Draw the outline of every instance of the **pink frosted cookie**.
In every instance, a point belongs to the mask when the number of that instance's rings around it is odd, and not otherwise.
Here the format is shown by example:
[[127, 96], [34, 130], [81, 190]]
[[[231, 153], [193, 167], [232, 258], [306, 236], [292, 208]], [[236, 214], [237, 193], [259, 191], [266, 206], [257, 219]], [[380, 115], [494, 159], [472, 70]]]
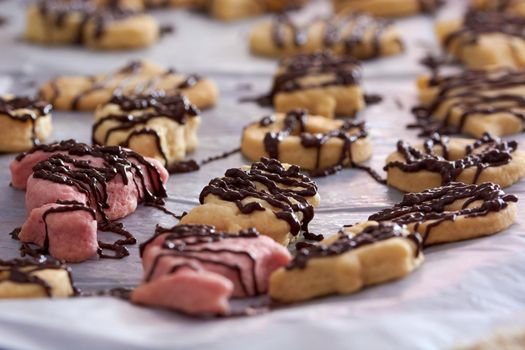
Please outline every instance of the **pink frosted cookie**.
[[254, 229], [245, 230], [238, 234], [232, 234], [216, 231], [212, 226], [202, 225], [179, 225], [170, 229], [158, 228], [155, 235], [141, 246], [141, 253], [145, 275], [143, 283], [134, 290], [131, 298], [134, 303], [164, 307], [185, 312], [189, 314], [229, 314], [229, 297], [249, 297], [266, 293], [268, 289], [268, 279], [273, 271], [287, 264], [292, 259], [288, 251], [268, 237], [262, 236]]

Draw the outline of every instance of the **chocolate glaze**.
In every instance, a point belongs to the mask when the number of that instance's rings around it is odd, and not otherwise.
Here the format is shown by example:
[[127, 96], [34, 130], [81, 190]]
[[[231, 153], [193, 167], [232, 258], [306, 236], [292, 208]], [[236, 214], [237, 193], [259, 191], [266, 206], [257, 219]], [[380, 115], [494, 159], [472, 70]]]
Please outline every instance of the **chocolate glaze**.
[[[420, 150], [413, 147], [403, 141], [398, 141], [397, 146], [397, 150], [403, 157], [404, 161], [393, 161], [388, 163], [384, 168], [385, 171], [391, 168], [397, 168], [404, 172], [417, 172], [423, 170], [440, 174], [442, 178], [442, 185], [456, 180], [463, 171], [473, 167], [477, 168], [473, 183], [477, 182], [484, 169], [491, 167], [498, 167], [509, 163], [512, 159], [512, 153], [517, 149], [518, 145], [516, 141], [503, 141], [498, 138], [494, 138], [487, 134], [466, 147], [464, 157], [456, 160], [449, 159], [448, 148], [448, 138], [436, 134], [431, 138], [427, 139], [424, 144], [424, 150]], [[436, 147], [442, 151], [442, 155], [436, 154]]]
[[75, 295], [79, 293], [73, 282], [71, 270], [68, 266], [52, 258], [43, 258], [39, 260], [22, 259], [0, 260], [0, 284], [3, 282], [11, 282], [19, 284], [31, 284], [40, 286], [45, 292], [48, 297], [51, 297], [53, 291], [51, 286], [43, 279], [33, 274], [45, 270], [65, 270], [68, 274], [70, 284]]
[[[383, 210], [370, 216], [368, 220], [393, 222], [402, 225], [414, 224], [414, 230], [420, 232], [423, 236], [423, 244], [427, 241], [432, 229], [447, 221], [454, 221], [460, 217], [470, 218], [483, 217], [492, 212], [497, 212], [507, 208], [509, 202], [517, 202], [518, 198], [513, 195], [507, 195], [501, 190], [500, 186], [492, 183], [485, 183], [478, 185], [453, 182], [441, 187], [431, 189], [418, 193], [405, 194], [401, 202], [388, 209]], [[450, 204], [464, 199], [461, 209], [454, 211], [447, 209]], [[474, 201], [482, 201], [480, 205], [469, 208]], [[424, 229], [420, 225], [427, 224]]]
[[287, 37], [285, 33], [291, 32], [293, 39], [291, 45], [298, 47], [304, 46], [308, 41], [311, 28], [319, 23], [324, 27], [322, 38], [323, 49], [332, 49], [336, 46], [343, 45], [343, 54], [347, 56], [355, 56], [356, 49], [361, 47], [365, 44], [367, 40], [371, 40], [372, 50], [361, 58], [374, 58], [380, 56], [382, 52], [381, 47], [381, 39], [385, 30], [392, 26], [390, 21], [375, 19], [365, 14], [359, 13], [351, 13], [343, 16], [333, 16], [325, 18], [317, 18], [302, 26], [295, 23], [287, 16], [278, 16], [273, 23], [272, 32], [272, 39], [275, 46], [282, 49], [291, 44], [287, 43]]
[[[146, 282], [151, 281], [161, 260], [166, 257], [182, 257], [183, 261], [171, 267], [170, 273], [174, 273], [181, 268], [187, 268], [195, 270], [200, 269], [192, 262], [194, 261], [206, 264], [217, 265], [226, 268], [235, 272], [241, 285], [243, 290], [246, 295], [257, 295], [262, 292], [257, 283], [256, 267], [257, 263], [254, 256], [247, 251], [222, 248], [221, 249], [206, 247], [202, 245], [208, 245], [228, 239], [251, 239], [259, 237], [259, 233], [254, 229], [250, 229], [242, 231], [238, 234], [232, 234], [216, 231], [212, 226], [200, 225], [180, 225], [169, 228], [157, 227], [154, 236], [140, 246], [141, 257], [148, 245], [157, 240], [158, 236], [163, 236], [162, 250], [155, 258], [150, 270], [149, 270], [145, 279]], [[246, 284], [246, 278], [243, 278], [243, 272], [237, 264], [232, 264], [221, 261], [221, 254], [232, 254], [237, 255], [249, 261], [251, 275], [252, 287]], [[209, 258], [210, 255], [218, 258]]]
[[[26, 97], [18, 97], [8, 98], [0, 96], [0, 116], [5, 116], [14, 121], [25, 123], [26, 122], [31, 122], [31, 142], [36, 146], [39, 142], [36, 132], [36, 123], [39, 118], [49, 115], [52, 109], [52, 105], [46, 102], [36, 100]], [[19, 113], [23, 109], [27, 109], [32, 112]]]
[[[461, 133], [467, 121], [471, 117], [489, 116], [498, 113], [510, 114], [525, 124], [525, 99], [521, 94], [503, 90], [525, 86], [525, 70], [509, 70], [503, 69], [494, 71], [467, 71], [461, 74], [446, 76], [434, 76], [429, 82], [429, 88], [438, 90], [436, 97], [430, 105], [413, 107], [413, 111], [417, 122], [408, 126], [412, 128], [421, 128], [421, 136], [427, 136], [436, 131], [443, 134]], [[460, 109], [462, 113], [458, 124], [451, 125], [452, 111], [456, 109]], [[436, 112], [444, 108], [446, 107], [444, 120], [440, 121], [433, 118]]]
[[436, 12], [439, 8], [445, 4], [445, 0], [418, 0], [421, 9], [421, 13], [422, 12], [429, 14], [432, 14]]
[[313, 259], [337, 256], [359, 248], [363, 246], [386, 240], [393, 238], [407, 238], [414, 242], [416, 246], [416, 256], [418, 255], [421, 248], [422, 241], [421, 236], [417, 233], [411, 233], [407, 235], [404, 228], [396, 224], [384, 223], [377, 225], [368, 226], [361, 232], [356, 235], [352, 236], [340, 232], [336, 241], [329, 245], [322, 244], [301, 246], [292, 260], [285, 268], [289, 270], [296, 269], [304, 269], [310, 259]]
[[[252, 198], [264, 201], [275, 208], [274, 214], [278, 219], [286, 221], [289, 225], [291, 234], [297, 236], [301, 230], [308, 231], [308, 223], [312, 220], [314, 212], [312, 207], [305, 198], [316, 196], [317, 188], [312, 180], [300, 172], [300, 168], [293, 165], [286, 169], [278, 160], [265, 158], [261, 158], [259, 162], [253, 163], [249, 169], [234, 168], [227, 170], [224, 177], [213, 179], [202, 191], [199, 198], [201, 205], [208, 195], [215, 195], [223, 200], [235, 203], [243, 214], [249, 214], [255, 211], [262, 211], [266, 210], [259, 202], [242, 203], [245, 199]], [[260, 183], [266, 187], [264, 191], [256, 188], [256, 183]], [[300, 212], [302, 219], [296, 214]], [[287, 186], [285, 188], [279, 186]]]

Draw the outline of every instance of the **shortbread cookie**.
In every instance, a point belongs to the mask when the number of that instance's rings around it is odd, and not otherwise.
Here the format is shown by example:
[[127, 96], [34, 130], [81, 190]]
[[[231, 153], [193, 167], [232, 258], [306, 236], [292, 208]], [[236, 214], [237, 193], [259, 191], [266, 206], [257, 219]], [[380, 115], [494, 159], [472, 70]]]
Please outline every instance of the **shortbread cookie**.
[[92, 130], [92, 138], [93, 144], [104, 145], [119, 145], [133, 150], [144, 156], [156, 159], [163, 163], [166, 167], [184, 158], [187, 153], [194, 151], [198, 144], [196, 132], [200, 123], [199, 110], [189, 102], [187, 98], [181, 95], [168, 96], [161, 94], [150, 94], [148, 95], [126, 96], [116, 95], [106, 104], [100, 105], [95, 112], [95, 123]]
[[476, 9], [483, 10], [489, 10], [502, 11], [521, 16], [525, 16], [525, 0], [471, 0], [471, 7]]
[[112, 6], [104, 8], [97, 7], [93, 2], [81, 0], [41, 0], [30, 6], [27, 13], [25, 38], [29, 41], [42, 44], [83, 44], [93, 49], [111, 50], [144, 48], [151, 45], [159, 39], [159, 24], [152, 16], [134, 11], [130, 8], [121, 8], [117, 6]]
[[292, 9], [296, 9], [303, 6], [308, 0], [211, 0], [205, 5], [212, 16], [217, 19], [225, 21], [231, 21], [249, 17], [259, 16], [267, 12], [281, 12]]
[[76, 292], [69, 267], [57, 261], [53, 260], [36, 261], [17, 259], [5, 261], [0, 259], [0, 299], [11, 298], [37, 298], [48, 297], [61, 298], [73, 296]]
[[285, 113], [296, 108], [304, 108], [314, 115], [320, 115], [332, 119], [335, 115], [342, 116], [353, 116], [366, 106], [363, 92], [360, 86], [361, 80], [361, 66], [360, 62], [351, 57], [337, 57], [327, 52], [320, 53], [299, 55], [281, 61], [270, 92], [268, 96], [277, 112]]
[[423, 77], [418, 80], [421, 105], [413, 109], [419, 124], [427, 134], [433, 130], [441, 129], [453, 132], [470, 134], [475, 137], [480, 137], [487, 132], [495, 136], [503, 136], [523, 132], [525, 120], [525, 100], [523, 96], [525, 92], [525, 70], [495, 70], [493, 71], [467, 71], [459, 74], [431, 77]]
[[331, 120], [318, 116], [309, 116], [304, 110], [295, 110], [285, 114], [276, 114], [263, 118], [259, 121], [248, 125], [244, 130], [241, 145], [241, 151], [248, 159], [255, 161], [263, 157], [278, 159], [282, 162], [297, 165], [305, 169], [323, 172], [327, 169], [340, 168], [360, 163], [370, 158], [371, 154], [371, 143], [363, 123], [353, 122], [354, 121]]
[[384, 17], [400, 17], [414, 15], [418, 13], [434, 13], [444, 1], [442, 0], [332, 0], [333, 6], [336, 12], [349, 11], [356, 12], [365, 12], [375, 16]]
[[304, 24], [298, 24], [288, 17], [280, 16], [272, 21], [259, 24], [252, 31], [250, 41], [251, 50], [254, 54], [271, 57], [287, 57], [301, 53], [314, 53], [325, 49], [330, 50], [339, 55], [352, 56], [361, 59], [365, 59], [398, 54], [404, 50], [399, 33], [395, 27], [389, 22], [371, 17], [365, 14], [355, 13], [316, 19]]
[[309, 178], [301, 173], [299, 166], [283, 164], [274, 159], [263, 158], [258, 162], [254, 163], [249, 167], [228, 169], [224, 177], [213, 179], [202, 191], [199, 198], [201, 205], [193, 209], [181, 219], [181, 224], [205, 224], [214, 226], [219, 230], [230, 232], [237, 232], [244, 229], [253, 228], [257, 229], [261, 234], [269, 236], [279, 243], [286, 245], [298, 236], [301, 231], [308, 231], [308, 223], [312, 220], [314, 212], [313, 207], [318, 205], [320, 200], [315, 183]]
[[172, 69], [168, 69], [148, 61], [134, 61], [114, 72], [92, 76], [63, 76], [47, 82], [41, 86], [39, 92], [42, 99], [50, 101], [57, 110], [95, 110], [98, 105], [108, 102], [115, 94], [124, 96], [157, 92], [161, 92], [168, 96], [176, 95], [182, 93], [188, 97], [193, 104], [202, 109], [212, 107], [216, 103], [218, 96], [218, 91], [214, 82], [194, 74], [186, 75], [178, 73]]
[[312, 245], [298, 250], [291, 263], [273, 273], [270, 279], [269, 294], [274, 300], [287, 303], [302, 301], [332, 294], [347, 294], [355, 292], [367, 286], [386, 282], [406, 276], [418, 267], [423, 262], [423, 255], [421, 251], [421, 237], [416, 233], [412, 233], [398, 225], [372, 222], [366, 222], [359, 225], [345, 229], [336, 235], [326, 239], [318, 245]]
[[469, 11], [463, 19], [440, 22], [437, 26], [437, 32], [439, 40], [448, 52], [472, 69], [516, 68], [525, 67], [525, 38], [523, 34], [525, 30], [525, 18], [502, 12]]
[[402, 201], [391, 208], [379, 212], [370, 216], [369, 220], [392, 222], [402, 225], [407, 225], [409, 229], [419, 232], [423, 237], [423, 242], [425, 246], [442, 243], [460, 241], [495, 234], [509, 227], [515, 220], [517, 213], [516, 205], [514, 203], [518, 201], [517, 196], [504, 194], [499, 185], [488, 183], [478, 185], [458, 183], [454, 182], [444, 186], [430, 189], [423, 192], [405, 194]]
[[46, 140], [49, 136], [52, 130], [51, 112], [52, 108], [51, 104], [25, 97], [17, 97], [10, 95], [0, 96], [0, 152], [21, 152], [26, 151], [35, 145]]
[[486, 134], [481, 138], [476, 140], [442, 137], [435, 135], [420, 146], [414, 147], [403, 141], [399, 141], [397, 145], [397, 151], [388, 156], [384, 170], [387, 171], [387, 184], [406, 192], [417, 192], [442, 185], [454, 181], [466, 183], [474, 183], [491, 182], [506, 187], [518, 182], [525, 174], [525, 153], [517, 149], [519, 145], [514, 141], [503, 141]]
[[525, 348], [525, 329], [521, 326], [511, 326], [511, 327], [499, 329], [493, 332], [489, 335], [482, 336], [480, 340], [467, 344], [460, 345], [452, 349], [455, 350], [519, 350]]
[[216, 231], [213, 227], [200, 225], [181, 225], [168, 229], [158, 227], [155, 236], [140, 246], [145, 276], [143, 283], [132, 292], [131, 300], [136, 303], [167, 308], [195, 315], [208, 314], [217, 314], [224, 315], [229, 313], [229, 298], [250, 297], [266, 293], [270, 274], [275, 270], [287, 264], [291, 258], [288, 251], [268, 237], [259, 235], [257, 231], [252, 229], [233, 234]]

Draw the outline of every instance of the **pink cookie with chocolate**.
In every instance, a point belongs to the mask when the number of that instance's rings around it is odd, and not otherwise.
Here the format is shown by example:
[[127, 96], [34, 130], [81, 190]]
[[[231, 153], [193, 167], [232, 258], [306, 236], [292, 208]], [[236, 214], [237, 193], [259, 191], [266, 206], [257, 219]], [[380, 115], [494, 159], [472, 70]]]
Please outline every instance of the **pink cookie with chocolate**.
[[287, 249], [266, 236], [262, 236], [253, 229], [234, 234], [219, 232], [210, 226], [200, 225], [180, 225], [169, 229], [158, 228], [155, 236], [141, 246], [141, 252], [145, 274], [144, 282], [132, 293], [132, 301], [142, 304], [165, 307], [191, 314], [227, 314], [229, 310], [228, 299], [232, 297], [249, 297], [267, 293], [269, 276], [272, 272], [288, 263], [291, 257]]

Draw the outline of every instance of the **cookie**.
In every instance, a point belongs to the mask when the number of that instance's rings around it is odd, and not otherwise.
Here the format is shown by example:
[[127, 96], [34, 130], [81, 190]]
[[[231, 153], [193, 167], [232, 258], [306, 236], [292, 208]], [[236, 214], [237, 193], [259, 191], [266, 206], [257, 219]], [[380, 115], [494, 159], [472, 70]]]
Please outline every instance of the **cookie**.
[[69, 267], [55, 260], [33, 261], [29, 260], [15, 259], [13, 260], [0, 260], [0, 299], [25, 298], [41, 298], [46, 297], [61, 298], [73, 296], [76, 292]]
[[409, 229], [419, 232], [423, 238], [423, 244], [427, 246], [435, 244], [453, 242], [495, 234], [511, 226], [515, 220], [517, 213], [515, 202], [518, 200], [516, 196], [505, 194], [499, 185], [489, 183], [477, 184], [466, 184], [454, 182], [441, 187], [433, 188], [422, 192], [405, 194], [401, 202], [388, 209], [383, 210], [370, 216], [369, 220], [384, 222], [392, 222], [401, 225], [407, 225]]
[[319, 115], [329, 118], [336, 116], [353, 116], [365, 107], [365, 99], [361, 86], [361, 63], [352, 57], [337, 57], [328, 52], [308, 54], [299, 55], [281, 61], [277, 72], [274, 78], [272, 89], [268, 95], [269, 102], [273, 104], [277, 112], [285, 113], [297, 108], [304, 108], [314, 115]]
[[521, 16], [525, 16], [525, 0], [471, 0], [471, 7], [475, 9], [482, 10], [487, 10], [502, 11], [510, 13]]
[[443, 0], [359, 0], [332, 0], [333, 6], [336, 12], [348, 11], [357, 12], [365, 12], [378, 17], [400, 17], [414, 15], [420, 13], [434, 13], [442, 4]]
[[285, 267], [279, 269], [271, 275], [269, 293], [273, 300], [285, 303], [297, 302], [333, 294], [346, 294], [353, 293], [367, 286], [383, 283], [406, 276], [418, 267], [424, 259], [421, 250], [421, 237], [416, 233], [412, 233], [399, 225], [371, 222], [367, 222], [346, 229], [316, 245], [311, 245], [297, 251], [292, 261]]
[[202, 109], [212, 107], [216, 103], [218, 96], [218, 91], [214, 82], [194, 74], [188, 75], [181, 74], [172, 69], [167, 69], [154, 63], [142, 60], [143, 61], [133, 61], [120, 69], [110, 73], [91, 76], [62, 76], [47, 82], [40, 87], [39, 93], [42, 98], [51, 102], [56, 109], [63, 110], [95, 110], [98, 105], [108, 102], [115, 94], [124, 96], [157, 92], [162, 92], [166, 95], [174, 95], [182, 93], [188, 97], [193, 104]]
[[320, 200], [315, 182], [300, 172], [300, 167], [293, 165], [283, 164], [274, 159], [264, 158], [248, 167], [227, 169], [224, 177], [213, 179], [201, 192], [199, 198], [201, 205], [192, 209], [188, 214], [182, 217], [180, 224], [201, 224], [212, 225], [218, 230], [229, 232], [238, 232], [243, 229], [254, 228], [262, 234], [270, 237], [279, 243], [286, 245], [298, 236], [301, 231], [308, 232], [308, 223], [312, 220], [314, 213], [313, 207], [319, 205]]
[[217, 19], [225, 21], [232, 21], [250, 17], [258, 16], [268, 12], [283, 12], [288, 10], [300, 8], [309, 1], [307, 0], [211, 0], [205, 5], [212, 16]]
[[116, 95], [106, 104], [100, 105], [95, 112], [95, 122], [92, 129], [92, 143], [98, 145], [121, 146], [131, 149], [146, 157], [157, 159], [167, 167], [184, 158], [187, 153], [195, 150], [198, 144], [196, 132], [200, 124], [199, 110], [189, 102], [187, 98], [181, 95], [150, 94], [146, 95], [128, 96]]
[[314, 19], [306, 23], [300, 24], [285, 16], [276, 17], [273, 21], [264, 22], [256, 26], [252, 31], [250, 39], [251, 50], [254, 54], [269, 57], [287, 57], [302, 53], [313, 53], [323, 50], [329, 50], [338, 55], [347, 56], [352, 56], [358, 59], [367, 59], [398, 54], [404, 50], [400, 35], [395, 26], [385, 20], [377, 19], [361, 13], [353, 13]]
[[25, 97], [16, 97], [12, 95], [0, 96], [0, 152], [21, 152], [26, 151], [35, 145], [46, 140], [52, 132], [52, 120], [51, 115], [52, 107], [49, 103]]
[[505, 188], [517, 182], [525, 175], [525, 153], [517, 149], [519, 145], [514, 141], [504, 141], [486, 134], [481, 138], [476, 140], [442, 137], [435, 135], [431, 138], [426, 140], [422, 146], [414, 147], [403, 141], [399, 141], [397, 145], [397, 151], [388, 156], [384, 169], [387, 173], [387, 184], [405, 192], [416, 192], [446, 184], [453, 181], [477, 184], [475, 183], [492, 182]]
[[513, 326], [490, 331], [491, 334], [482, 336], [479, 340], [469, 343], [462, 344], [454, 347], [453, 350], [496, 350], [494, 349], [516, 350], [525, 348], [525, 329], [522, 327], [513, 325]]
[[466, 71], [458, 74], [428, 77], [423, 77], [418, 80], [418, 85], [421, 104], [413, 110], [418, 120], [417, 125], [423, 127], [423, 134], [428, 134], [440, 129], [449, 132], [468, 134], [478, 138], [487, 133], [497, 136], [504, 136], [523, 132], [525, 120], [525, 101], [523, 97], [525, 90], [525, 71], [503, 69], [488, 71]]
[[354, 121], [331, 120], [318, 116], [311, 116], [302, 110], [295, 110], [285, 114], [279, 113], [265, 117], [258, 121], [247, 126], [244, 130], [241, 145], [241, 151], [245, 157], [253, 161], [265, 157], [277, 159], [284, 163], [299, 165], [302, 169], [313, 170], [315, 174], [325, 172], [329, 169], [338, 169], [360, 163], [370, 158], [371, 154], [371, 143], [363, 123], [353, 122]]
[[151, 45], [158, 40], [160, 31], [158, 22], [152, 16], [135, 11], [129, 8], [122, 8], [118, 6], [113, 6], [102, 8], [97, 6], [93, 2], [81, 0], [40, 0], [39, 2], [30, 6], [27, 13], [25, 37], [30, 42], [47, 45], [82, 44], [92, 49], [103, 50], [112, 50], [135, 49], [143, 48]]
[[217, 231], [212, 226], [194, 225], [180, 225], [170, 228], [157, 227], [155, 236], [140, 246], [145, 278], [143, 282], [132, 292], [131, 299], [135, 303], [172, 309], [195, 315], [212, 314], [227, 315], [230, 311], [229, 298], [251, 297], [266, 293], [270, 274], [290, 261], [290, 254], [285, 247], [281, 246], [268, 237], [260, 235], [254, 228], [234, 234]]
[[439, 22], [437, 26], [438, 39], [447, 51], [471, 69], [519, 68], [525, 66], [525, 18], [508, 13], [491, 11], [469, 11], [463, 19]]

